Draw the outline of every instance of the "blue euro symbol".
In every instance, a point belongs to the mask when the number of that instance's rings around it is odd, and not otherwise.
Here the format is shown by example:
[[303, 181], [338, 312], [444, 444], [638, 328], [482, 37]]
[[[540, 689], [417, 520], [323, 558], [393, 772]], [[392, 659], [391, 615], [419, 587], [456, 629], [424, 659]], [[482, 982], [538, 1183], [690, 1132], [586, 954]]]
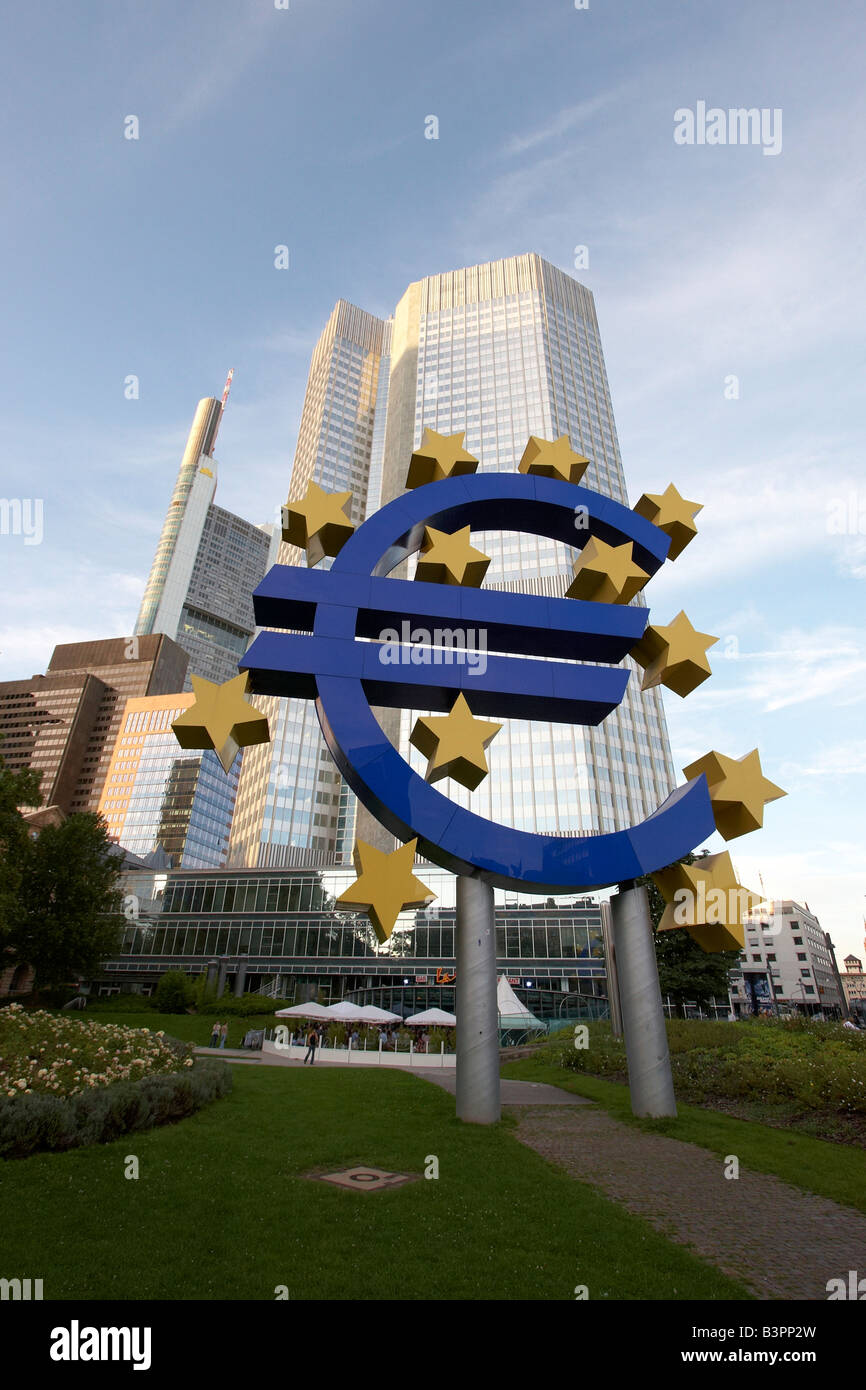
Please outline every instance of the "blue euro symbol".
[[[238, 666], [249, 671], [252, 693], [314, 699], [325, 741], [342, 775], [366, 808], [402, 842], [417, 836], [419, 853], [448, 870], [531, 892], [580, 891], [626, 881], [661, 868], [682, 857], [716, 829], [704, 775], [676, 789], [651, 817], [630, 828], [597, 836], [544, 835], [497, 824], [456, 805], [414, 771], [387, 738], [370, 706], [448, 711], [462, 691], [475, 715], [597, 725], [621, 702], [630, 672], [616, 666], [642, 637], [649, 615], [645, 608], [388, 578], [392, 570], [421, 548], [426, 525], [449, 533], [469, 525], [473, 530], [523, 532], [580, 547], [593, 535], [612, 545], [632, 541], [634, 560], [652, 576], [665, 561], [670, 541], [657, 527], [610, 498], [573, 484], [532, 475], [488, 473], [430, 482], [392, 501], [359, 525], [327, 571], [276, 565], [253, 594], [256, 624], [284, 631], [261, 631]], [[401, 629], [405, 621], [446, 630], [484, 630], [489, 651], [485, 664], [436, 662], [383, 661], [385, 629]]]

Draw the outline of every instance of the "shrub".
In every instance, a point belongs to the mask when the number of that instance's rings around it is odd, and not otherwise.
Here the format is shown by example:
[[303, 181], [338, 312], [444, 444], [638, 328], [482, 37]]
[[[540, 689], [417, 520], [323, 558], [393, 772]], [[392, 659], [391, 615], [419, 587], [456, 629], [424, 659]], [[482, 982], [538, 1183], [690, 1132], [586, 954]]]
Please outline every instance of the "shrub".
[[193, 1003], [195, 991], [194, 985], [182, 971], [169, 971], [161, 976], [151, 999], [152, 1008], [164, 1013], [185, 1013]]
[[334, 1021], [329, 1023], [324, 1031], [324, 1038], [329, 1046], [341, 1048], [346, 1047], [347, 1043], [348, 1032], [346, 1024], [340, 1021]]
[[434, 1028], [429, 1031], [428, 1053], [440, 1053], [442, 1043], [445, 1043], [445, 1053], [451, 1052], [450, 1035], [449, 1030], [441, 1028]]
[[225, 995], [219, 999], [211, 995], [206, 1007], [197, 1003], [197, 1012], [220, 1017], [224, 1015], [228, 1017], [238, 1016], [245, 1017], [273, 1015], [275, 1010], [285, 1006], [285, 1001], [268, 998], [254, 994], [246, 994], [237, 998]]
[[40, 1151], [64, 1151], [72, 1148], [111, 1141], [126, 1133], [144, 1130], [188, 1116], [205, 1105], [230, 1093], [232, 1086], [231, 1069], [225, 1063], [202, 1059], [187, 1071], [148, 1076], [62, 1099], [33, 1093], [20, 1095], [14, 1099], [0, 1098], [0, 1157], [19, 1158]]

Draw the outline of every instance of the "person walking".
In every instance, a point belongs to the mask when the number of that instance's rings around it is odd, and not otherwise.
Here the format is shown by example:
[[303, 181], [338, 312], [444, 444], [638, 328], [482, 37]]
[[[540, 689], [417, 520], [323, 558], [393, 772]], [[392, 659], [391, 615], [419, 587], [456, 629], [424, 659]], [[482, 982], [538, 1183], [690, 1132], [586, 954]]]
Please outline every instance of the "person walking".
[[209, 1046], [214, 1049], [218, 1047], [219, 1043], [221, 1024], [216, 1020], [213, 1025], [211, 1037]]
[[222, 1024], [220, 1031], [220, 1049], [225, 1048], [227, 1040], [228, 1028], [227, 1022]]
[[312, 1025], [306, 1039], [308, 1047], [304, 1060], [304, 1065], [309, 1060], [312, 1066], [315, 1061], [315, 1055], [316, 1049], [319, 1043], [319, 1036], [315, 1025]]

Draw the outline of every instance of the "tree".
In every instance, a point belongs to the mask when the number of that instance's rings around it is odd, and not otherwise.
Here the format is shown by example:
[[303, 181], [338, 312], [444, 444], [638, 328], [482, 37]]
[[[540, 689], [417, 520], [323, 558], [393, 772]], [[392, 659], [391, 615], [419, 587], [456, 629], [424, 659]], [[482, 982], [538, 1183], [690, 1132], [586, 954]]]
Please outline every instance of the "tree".
[[175, 1013], [185, 1013], [192, 1003], [195, 995], [194, 985], [182, 971], [167, 971], [159, 979], [152, 1001], [155, 1008], [160, 1012]]
[[[684, 1017], [686, 1001], [707, 1007], [713, 997], [728, 998], [728, 974], [738, 961], [740, 951], [706, 952], [692, 938], [686, 929], [657, 931], [666, 905], [663, 896], [650, 877], [645, 877], [637, 881], [646, 885], [655, 939], [655, 949], [662, 997], [669, 996]], [[695, 863], [696, 856], [691, 853], [678, 862]]]
[[21, 895], [24, 876], [32, 849], [32, 842], [27, 823], [18, 810], [19, 805], [38, 807], [42, 800], [39, 788], [42, 773], [26, 768], [16, 772], [10, 769], [0, 756], [0, 948], [8, 944], [14, 929], [20, 922], [22, 910]]
[[21, 887], [21, 914], [9, 941], [18, 959], [33, 966], [37, 988], [55, 987], [78, 975], [93, 975], [105, 959], [120, 950], [123, 924], [121, 882], [122, 858], [108, 836], [106, 824], [96, 813], [72, 814], [62, 825], [44, 827], [32, 842]]

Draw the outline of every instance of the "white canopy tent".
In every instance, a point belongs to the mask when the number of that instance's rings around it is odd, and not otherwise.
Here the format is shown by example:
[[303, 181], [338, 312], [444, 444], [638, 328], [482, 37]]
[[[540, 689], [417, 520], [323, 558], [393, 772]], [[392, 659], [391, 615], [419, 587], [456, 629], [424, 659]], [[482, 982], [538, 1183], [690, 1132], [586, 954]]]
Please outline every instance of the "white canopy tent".
[[364, 1013], [362, 1007], [347, 1001], [340, 1001], [339, 1003], [329, 1006], [326, 1011], [326, 1017], [333, 1020], [348, 1022], [357, 1022], [364, 1021]]
[[498, 981], [497, 990], [497, 1007], [499, 1014], [499, 1029], [517, 1029], [545, 1031], [545, 1027], [517, 997], [505, 976], [501, 976]]
[[358, 1017], [365, 1022], [375, 1024], [394, 1022], [401, 1022], [401, 1017], [397, 1014], [375, 1006], [370, 1005], [359, 1008]]
[[314, 1001], [310, 1001], [306, 1003], [291, 1006], [275, 1012], [275, 1017], [297, 1018], [319, 1020], [327, 1020], [333, 1017], [326, 1007], [319, 1004]]
[[456, 1025], [456, 1016], [437, 1008], [432, 1008], [425, 1011], [412, 1015], [405, 1020], [406, 1026], [452, 1027]]

